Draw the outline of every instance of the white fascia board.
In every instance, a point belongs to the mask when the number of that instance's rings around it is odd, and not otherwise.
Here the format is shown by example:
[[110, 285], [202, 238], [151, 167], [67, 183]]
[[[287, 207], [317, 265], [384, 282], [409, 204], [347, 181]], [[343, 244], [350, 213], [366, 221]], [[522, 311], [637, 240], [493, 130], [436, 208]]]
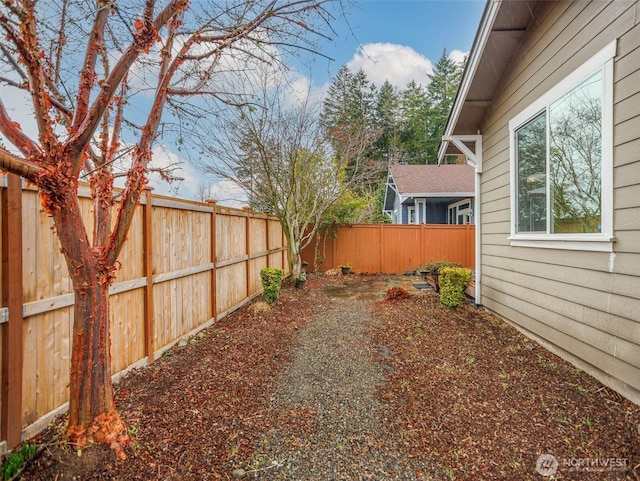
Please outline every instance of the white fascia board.
[[473, 197], [475, 192], [442, 192], [440, 193], [402, 193], [405, 198], [435, 198], [458, 197]]
[[[502, 2], [502, 0], [488, 0], [487, 4], [470, 53], [456, 98], [454, 103], [444, 132], [444, 136], [448, 136], [452, 135], [476, 72]], [[448, 145], [448, 141], [442, 141], [438, 154], [438, 164], [442, 162]]]
[[387, 195], [387, 194], [389, 190], [390, 189], [395, 192], [398, 197], [400, 194], [398, 191], [392, 176], [390, 172], [389, 171], [387, 178], [387, 180], [385, 186], [385, 193], [384, 204], [386, 207]]

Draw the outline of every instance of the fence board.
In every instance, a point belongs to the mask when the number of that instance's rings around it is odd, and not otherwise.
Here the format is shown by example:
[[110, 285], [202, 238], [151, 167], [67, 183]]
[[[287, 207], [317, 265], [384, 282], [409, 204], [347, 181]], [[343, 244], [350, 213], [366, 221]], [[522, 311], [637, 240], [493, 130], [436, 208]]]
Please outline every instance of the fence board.
[[217, 269], [218, 303], [218, 314], [224, 313], [243, 301], [246, 296], [246, 269], [243, 261]]
[[[349, 227], [339, 227], [335, 237], [331, 234], [320, 233], [320, 248], [317, 255], [324, 258], [319, 268], [322, 272], [346, 263], [350, 263], [355, 272], [375, 272], [400, 274], [432, 261], [443, 261], [458, 262], [469, 268], [475, 268], [475, 227], [471, 225], [440, 225], [434, 224], [418, 225], [379, 224], [377, 225], [356, 225]], [[302, 252], [302, 258], [313, 267], [315, 241]]]
[[[110, 300], [112, 372], [116, 373], [151, 362], [184, 336], [191, 335], [261, 292], [259, 270], [268, 265], [284, 268], [286, 246], [278, 220], [265, 214], [216, 206], [214, 202], [202, 203], [151, 195], [149, 191], [135, 212], [132, 225], [120, 257], [116, 283], [112, 286]], [[57, 238], [51, 229], [51, 219], [42, 213], [37, 193], [32, 188], [22, 188], [22, 269], [24, 280], [22, 287], [22, 322], [22, 346], [0, 346], [0, 359], [22, 359], [21, 408], [17, 414], [2, 411], [0, 426], [4, 434], [6, 426], [21, 426], [21, 432], [32, 435], [47, 424], [50, 418], [64, 409], [67, 404], [73, 315], [73, 296], [71, 284]], [[91, 238], [93, 220], [91, 202], [86, 189], [81, 188], [80, 208]], [[4, 228], [0, 237], [0, 246], [7, 242], [8, 232]], [[0, 199], [6, 195], [6, 181], [0, 188]], [[11, 448], [21, 433], [12, 432]], [[0, 330], [0, 342], [5, 335], [4, 328]], [[0, 271], [4, 279], [6, 275], [3, 265]], [[0, 447], [9, 439], [0, 439]]]

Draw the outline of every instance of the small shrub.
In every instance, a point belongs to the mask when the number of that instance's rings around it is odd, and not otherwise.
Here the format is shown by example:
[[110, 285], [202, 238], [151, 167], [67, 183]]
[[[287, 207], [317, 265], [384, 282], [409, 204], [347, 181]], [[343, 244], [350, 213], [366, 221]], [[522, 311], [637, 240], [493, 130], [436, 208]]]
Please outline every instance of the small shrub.
[[443, 267], [440, 272], [440, 302], [442, 306], [449, 308], [458, 307], [465, 299], [465, 289], [471, 279], [471, 270], [459, 267]]
[[454, 267], [459, 268], [463, 267], [462, 264], [457, 263], [453, 262], [439, 261], [430, 261], [428, 264], [417, 267], [420, 272], [426, 271], [430, 275], [435, 275], [439, 274], [442, 269], [446, 267]]
[[411, 297], [411, 293], [404, 288], [400, 287], [391, 287], [386, 292], [386, 301], [399, 301]]
[[277, 268], [263, 268], [260, 272], [266, 302], [270, 304], [276, 301], [279, 297], [282, 280], [284, 276], [284, 270]]

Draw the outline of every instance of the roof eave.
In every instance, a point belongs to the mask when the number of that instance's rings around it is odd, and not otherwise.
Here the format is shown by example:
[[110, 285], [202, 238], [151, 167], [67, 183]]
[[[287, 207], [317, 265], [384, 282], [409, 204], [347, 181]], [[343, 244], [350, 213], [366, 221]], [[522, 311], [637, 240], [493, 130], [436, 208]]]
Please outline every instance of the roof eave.
[[472, 197], [475, 195], [473, 191], [469, 192], [448, 192], [414, 193], [402, 193], [402, 196], [406, 198], [410, 197], [415, 198], [434, 198], [457, 197]]
[[[452, 135], [467, 97], [470, 87], [473, 81], [490, 35], [496, 18], [503, 0], [488, 0], [472, 46], [471, 51], [464, 70], [460, 85], [444, 132], [445, 137]], [[448, 142], [441, 142], [438, 154], [438, 164], [441, 164], [447, 149]]]

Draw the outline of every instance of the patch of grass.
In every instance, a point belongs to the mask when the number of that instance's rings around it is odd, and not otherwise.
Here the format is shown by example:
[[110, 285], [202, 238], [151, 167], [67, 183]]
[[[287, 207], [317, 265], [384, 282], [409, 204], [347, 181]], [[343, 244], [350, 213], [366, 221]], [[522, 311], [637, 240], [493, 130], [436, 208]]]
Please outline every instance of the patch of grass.
[[455, 478], [455, 472], [454, 468], [450, 467], [451, 466], [446, 466], [444, 469], [445, 472], [449, 478], [450, 479], [453, 481]]
[[559, 423], [567, 425], [567, 424], [571, 424], [571, 418], [568, 416], [563, 412], [556, 414], [554, 418]]
[[588, 394], [589, 392], [589, 390], [579, 384], [573, 384], [569, 383], [569, 385], [570, 385], [576, 389], [579, 393], [584, 394]]
[[34, 444], [24, 444], [19, 451], [10, 453], [2, 463], [2, 472], [4, 481], [7, 481], [11, 479], [21, 470], [25, 463], [35, 455], [38, 447]]

